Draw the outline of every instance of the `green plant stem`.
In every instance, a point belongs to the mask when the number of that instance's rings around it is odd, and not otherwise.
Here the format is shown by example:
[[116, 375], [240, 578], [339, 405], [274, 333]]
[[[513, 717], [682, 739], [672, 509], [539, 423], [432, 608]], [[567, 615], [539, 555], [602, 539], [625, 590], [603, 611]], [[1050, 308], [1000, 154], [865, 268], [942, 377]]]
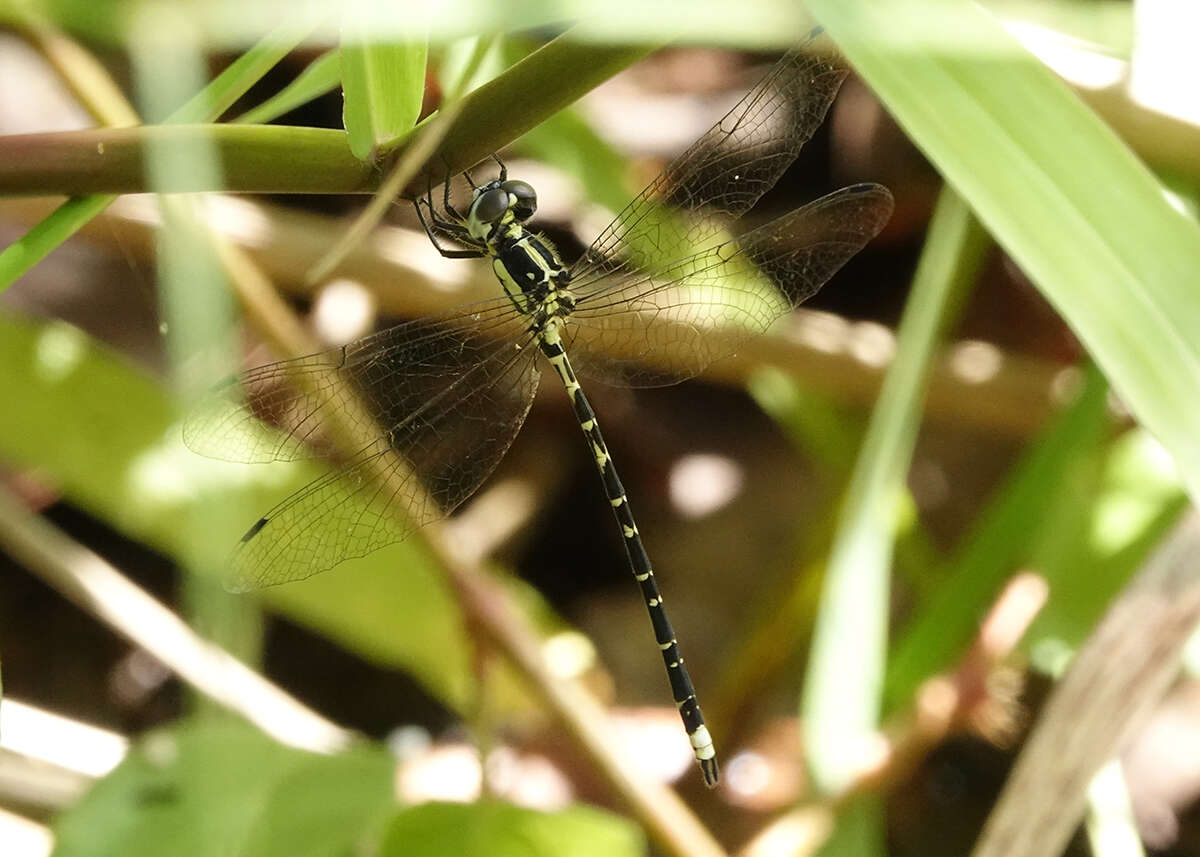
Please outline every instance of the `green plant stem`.
[[949, 665], [977, 631], [978, 618], [1028, 549], [1030, 535], [1036, 533], [1056, 492], [1049, 487], [1061, 485], [1077, 451], [1094, 445], [1109, 422], [1106, 410], [1107, 383], [1094, 367], [1087, 372], [1081, 393], [1072, 405], [1055, 418], [976, 519], [967, 538], [945, 565], [953, 572], [940, 574], [937, 594], [897, 639], [889, 664], [885, 688], [887, 707], [896, 708], [906, 705], [921, 682]]
[[351, 156], [344, 131], [290, 126], [223, 125], [176, 125], [170, 124], [0, 137], [0, 193], [9, 195], [88, 194], [115, 194], [149, 192], [197, 192], [221, 190], [195, 173], [182, 172], [165, 178], [166, 188], [156, 183], [152, 189], [145, 166], [148, 150], [155, 146], [179, 146], [212, 145], [220, 158], [224, 174], [220, 182], [240, 191], [259, 192], [345, 193], [368, 192], [378, 185], [379, 177], [371, 167]]
[[[351, 155], [344, 132], [306, 127], [230, 125], [178, 125], [174, 124], [0, 137], [0, 195], [28, 195], [215, 191], [297, 193], [369, 193], [377, 190], [384, 175]], [[575, 43], [561, 36], [461, 99], [459, 112], [427, 166], [408, 183], [407, 196], [424, 192], [428, 179], [437, 183], [487, 157], [651, 50], [650, 46], [614, 48]], [[216, 188], [182, 175], [172, 186], [149, 188], [143, 166], [146, 146], [164, 142], [185, 142], [200, 135], [217, 147], [224, 168], [223, 185]], [[400, 155], [436, 114], [390, 147], [388, 164]]]

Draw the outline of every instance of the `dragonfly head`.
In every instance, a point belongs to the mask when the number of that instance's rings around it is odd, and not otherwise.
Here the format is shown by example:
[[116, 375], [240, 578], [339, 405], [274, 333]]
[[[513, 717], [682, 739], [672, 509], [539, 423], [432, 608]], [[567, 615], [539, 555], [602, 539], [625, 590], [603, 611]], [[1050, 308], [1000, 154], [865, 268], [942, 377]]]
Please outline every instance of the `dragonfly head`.
[[532, 217], [537, 207], [537, 195], [533, 187], [525, 182], [517, 180], [495, 180], [476, 189], [467, 219], [467, 225], [472, 235], [481, 239], [486, 239], [495, 232], [496, 226], [512, 220], [522, 223]]

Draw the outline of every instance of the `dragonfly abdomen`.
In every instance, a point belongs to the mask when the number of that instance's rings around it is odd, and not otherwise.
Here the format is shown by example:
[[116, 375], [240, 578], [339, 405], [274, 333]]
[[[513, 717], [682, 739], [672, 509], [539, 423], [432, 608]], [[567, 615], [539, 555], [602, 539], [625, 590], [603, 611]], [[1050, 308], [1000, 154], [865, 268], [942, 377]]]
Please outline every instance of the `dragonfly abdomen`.
[[552, 366], [564, 386], [591, 453], [605, 493], [621, 531], [630, 568], [639, 586], [650, 617], [655, 639], [663, 659], [673, 696], [705, 782], [710, 787], [716, 786], [719, 775], [716, 754], [673, 628], [667, 614], [648, 554], [643, 543], [626, 493], [600, 429], [596, 415], [578, 381], [559, 335], [558, 321], [551, 319], [539, 339], [539, 347]]

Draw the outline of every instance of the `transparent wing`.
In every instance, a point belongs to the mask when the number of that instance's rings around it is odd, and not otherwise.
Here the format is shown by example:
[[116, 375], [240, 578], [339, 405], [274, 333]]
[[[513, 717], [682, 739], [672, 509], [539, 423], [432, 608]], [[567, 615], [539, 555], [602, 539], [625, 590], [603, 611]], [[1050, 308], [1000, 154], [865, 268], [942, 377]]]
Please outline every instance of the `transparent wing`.
[[417, 527], [444, 516], [474, 492], [499, 461], [524, 421], [538, 384], [537, 349], [530, 346], [524, 324], [505, 299], [488, 302], [472, 311], [406, 323], [337, 350], [253, 369], [241, 376], [248, 398], [241, 402], [234, 384], [220, 390], [185, 422], [185, 443], [201, 454], [241, 461], [289, 460], [334, 450], [351, 438], [358, 453], [339, 460], [339, 467], [282, 501], [245, 534], [231, 561], [230, 589], [242, 591], [301, 579], [404, 538]]
[[443, 378], [447, 384], [494, 344], [519, 333], [521, 325], [508, 298], [495, 298], [393, 327], [341, 347], [296, 359], [263, 365], [241, 373], [210, 393], [184, 420], [183, 442], [195, 453], [222, 460], [255, 463], [325, 457], [337, 452], [331, 432], [340, 420], [350, 421], [352, 430], [372, 432], [372, 425], [352, 425], [357, 413], [353, 406], [363, 399], [374, 400], [376, 413], [366, 413], [366, 420], [376, 419], [381, 411], [414, 410], [422, 405], [429, 388]]
[[618, 215], [572, 268], [572, 289], [583, 295], [606, 277], [654, 269], [703, 250], [772, 187], [821, 123], [847, 72], [812, 51], [812, 37], [785, 55], [770, 73], [701, 138], [678, 157]]
[[570, 319], [571, 347], [579, 374], [607, 383], [631, 386], [659, 386], [694, 376], [714, 361], [732, 353], [747, 336], [765, 331], [775, 320], [816, 293], [828, 279], [882, 229], [890, 217], [894, 201], [889, 191], [878, 184], [859, 184], [836, 191], [738, 238], [684, 259], [654, 273], [622, 278], [605, 289], [580, 299]]

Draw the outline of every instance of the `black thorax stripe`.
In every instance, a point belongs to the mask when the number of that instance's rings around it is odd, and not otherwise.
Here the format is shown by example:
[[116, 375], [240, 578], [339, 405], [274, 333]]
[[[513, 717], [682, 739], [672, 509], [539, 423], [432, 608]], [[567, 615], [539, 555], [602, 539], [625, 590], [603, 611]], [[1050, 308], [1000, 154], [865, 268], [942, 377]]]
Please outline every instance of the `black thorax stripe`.
[[534, 303], [543, 299], [556, 281], [562, 276], [564, 269], [552, 250], [534, 234], [522, 229], [519, 235], [501, 242], [493, 259], [493, 269], [509, 296], [522, 312], [530, 312], [535, 308]]

